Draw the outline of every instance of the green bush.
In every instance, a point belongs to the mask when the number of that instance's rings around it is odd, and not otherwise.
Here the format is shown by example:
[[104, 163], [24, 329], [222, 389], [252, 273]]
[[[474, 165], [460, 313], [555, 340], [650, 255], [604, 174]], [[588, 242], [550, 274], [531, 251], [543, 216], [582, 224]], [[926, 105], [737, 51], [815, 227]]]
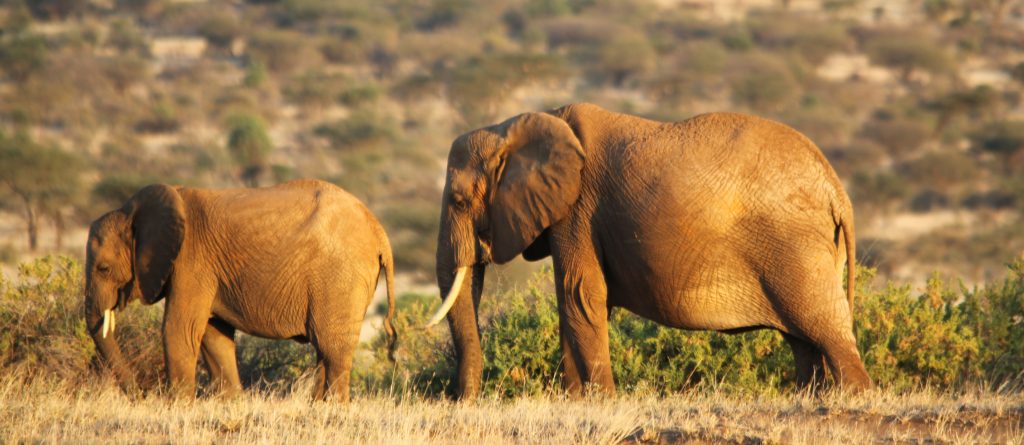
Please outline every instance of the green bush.
[[1024, 388], [1024, 330], [1024, 257], [1008, 265], [1011, 274], [1002, 280], [991, 283], [980, 289], [964, 290], [963, 295], [963, 303], [956, 307], [963, 315], [979, 339], [981, 347], [977, 357], [977, 362], [982, 369], [985, 377], [994, 384], [1012, 386], [1018, 389]]
[[515, 89], [532, 81], [541, 81], [559, 78], [565, 71], [562, 59], [557, 56], [514, 53], [504, 54], [473, 56], [461, 61], [450, 70], [446, 70], [445, 83], [448, 99], [465, 120], [467, 125], [476, 126], [493, 122], [497, 117], [494, 109], [511, 94]]
[[149, 45], [143, 32], [133, 20], [124, 18], [112, 20], [106, 43], [115, 48], [122, 54], [133, 54], [143, 56], [148, 56], [149, 49]]
[[[14, 280], [0, 275], [0, 325], [5, 326], [0, 332], [0, 372], [16, 368], [30, 369], [33, 376], [58, 378], [75, 382], [87, 380], [95, 368], [95, 345], [85, 330], [82, 268], [79, 262], [67, 256], [50, 256], [21, 264]], [[115, 334], [125, 357], [135, 370], [137, 381], [144, 387], [151, 387], [163, 377], [163, 350], [159, 340], [162, 311], [153, 306], [132, 305], [118, 316], [118, 327]]]
[[229, 48], [234, 40], [242, 35], [244, 27], [239, 21], [237, 17], [233, 14], [222, 12], [217, 12], [207, 17], [198, 26], [198, 33], [206, 39], [212, 47], [223, 49]]
[[754, 41], [760, 46], [771, 49], [785, 49], [794, 51], [800, 55], [809, 62], [816, 65], [822, 63], [828, 55], [846, 50], [851, 46], [851, 40], [846, 34], [845, 28], [841, 24], [807, 20], [802, 20], [790, 14], [762, 13], [751, 18], [749, 24]]
[[245, 387], [265, 385], [286, 384], [292, 383], [302, 375], [313, 370], [316, 365], [316, 355], [312, 347], [308, 344], [304, 344], [289, 340], [282, 340], [266, 339], [243, 334], [236, 334], [238, 367], [241, 380]]
[[20, 33], [9, 39], [0, 39], [0, 69], [8, 76], [17, 81], [22, 82], [45, 67], [48, 54], [47, 42], [44, 37], [26, 33]]
[[258, 60], [250, 60], [247, 64], [243, 80], [243, 84], [248, 87], [254, 88], [258, 88], [266, 81], [267, 75], [266, 65], [262, 62]]
[[1020, 62], [1013, 66], [1008, 69], [1008, 71], [1011, 77], [1018, 82], [1024, 84], [1024, 62]]
[[314, 134], [328, 139], [336, 150], [344, 151], [377, 143], [393, 141], [398, 137], [397, 125], [391, 119], [383, 118], [376, 113], [370, 111], [362, 110], [356, 112], [344, 119], [331, 123], [320, 124], [314, 130]]
[[943, 46], [936, 45], [933, 38], [926, 36], [906, 33], [898, 34], [883, 33], [873, 39], [867, 44], [866, 51], [872, 62], [897, 70], [904, 81], [910, 80], [913, 73], [919, 70], [934, 74], [943, 74], [952, 70], [955, 64], [953, 58]]
[[355, 107], [374, 102], [381, 96], [381, 89], [377, 85], [371, 84], [362, 84], [353, 86], [342, 91], [338, 95], [338, 101], [346, 106]]
[[348, 81], [344, 76], [324, 73], [319, 71], [309, 71], [292, 79], [292, 81], [282, 89], [283, 96], [291, 102], [306, 108], [324, 108], [334, 102], [334, 97], [338, 95]]
[[975, 160], [971, 157], [961, 152], [955, 151], [946, 151], [942, 152], [930, 152], [919, 158], [904, 163], [897, 168], [901, 173], [911, 184], [925, 185], [946, 194], [956, 186], [973, 181], [979, 176], [979, 169]]
[[615, 37], [611, 38], [596, 50], [596, 64], [591, 71], [590, 77], [606, 81], [616, 86], [622, 86], [626, 80], [632, 77], [645, 74], [655, 66], [657, 57], [655, 50], [646, 35], [639, 33], [617, 33]]
[[1024, 148], [1024, 121], [1014, 121], [1009, 120], [995, 122], [985, 126], [970, 136], [976, 148], [983, 150], [1001, 154], [1012, 154]]
[[[80, 262], [68, 256], [49, 256], [19, 265], [16, 279], [0, 276], [0, 325], [5, 326], [0, 332], [0, 373], [17, 368], [30, 369], [33, 376], [50, 377], [76, 382], [88, 380], [97, 371], [95, 345], [86, 330], [84, 317], [83, 272]], [[119, 314], [115, 335], [125, 357], [133, 369], [142, 388], [154, 388], [164, 379], [164, 363], [162, 337], [163, 304], [145, 306], [137, 303], [130, 305]], [[247, 385], [278, 384], [291, 382], [315, 366], [315, 355], [309, 345], [286, 340], [271, 340], [238, 334], [238, 366], [243, 383]], [[205, 367], [200, 366], [201, 381]]]
[[398, 269], [406, 271], [417, 271], [428, 270], [434, 267], [436, 246], [433, 241], [422, 235], [428, 233], [437, 233], [439, 224], [438, 212], [436, 206], [421, 202], [386, 208], [379, 212], [381, 222], [385, 226], [394, 251], [402, 254], [395, 256], [395, 262]]
[[300, 33], [284, 30], [272, 30], [260, 31], [250, 36], [247, 49], [247, 53], [252, 63], [259, 62], [263, 64], [272, 72], [276, 74], [287, 74], [297, 72], [319, 64], [319, 51]]
[[[869, 286], [875, 275], [873, 269], [859, 268], [854, 314], [855, 333], [867, 370], [879, 386], [896, 392], [928, 386], [952, 391], [979, 383], [1006, 390], [1024, 389], [1024, 261], [1011, 263], [1006, 278], [975, 289], [951, 288], [936, 275], [921, 293], [914, 293], [908, 285], [891, 284], [878, 290]], [[614, 310], [610, 319], [610, 344], [613, 373], [621, 391], [669, 393], [699, 388], [734, 391], [774, 392], [791, 388], [794, 368], [791, 352], [778, 333], [767, 329], [736, 335], [666, 328], [622, 310]], [[0, 276], [0, 323], [7, 328], [0, 332], [0, 373], [15, 368], [32, 369], [34, 374], [76, 381], [91, 378], [95, 351], [84, 325], [81, 265], [69, 257], [48, 257], [20, 265], [16, 281]], [[486, 394], [503, 397], [558, 391], [561, 385], [558, 319], [550, 267], [539, 272], [528, 286], [483, 298], [480, 313]], [[425, 322], [440, 301], [435, 295], [402, 294], [398, 299], [395, 324], [401, 335], [396, 364], [387, 360], [385, 336], [379, 335], [356, 357], [352, 387], [358, 392], [413, 390], [428, 396], [450, 392], [455, 370], [450, 340], [444, 328], [423, 329]], [[239, 370], [247, 385], [290, 383], [316, 366], [311, 347], [290, 341], [266, 340], [239, 334], [238, 343]], [[161, 306], [130, 305], [119, 317], [117, 338], [144, 387], [152, 387], [162, 379]]]
[[[396, 313], [393, 324], [399, 335], [395, 364], [387, 360], [387, 339], [385, 335], [377, 335], [370, 344], [370, 357], [357, 355], [353, 368], [351, 384], [354, 392], [373, 393], [381, 391], [399, 393], [411, 390], [434, 396], [444, 394], [455, 378], [455, 360], [447, 330], [443, 328], [424, 329], [425, 324], [441, 300], [435, 295], [404, 293], [396, 298]], [[386, 313], [386, 306], [380, 305], [374, 311], [379, 315]]]
[[888, 117], [880, 118], [876, 118], [866, 123], [860, 132], [862, 137], [869, 139], [885, 147], [892, 156], [897, 158], [913, 154], [927, 142], [932, 133], [932, 127], [920, 121], [899, 117]]
[[268, 158], [273, 149], [273, 145], [267, 132], [266, 125], [261, 117], [253, 113], [240, 112], [229, 116], [227, 121], [228, 131], [227, 147], [236, 163], [241, 169], [240, 177], [251, 187], [259, 186], [259, 179], [267, 168]]
[[151, 106], [147, 115], [142, 117], [136, 122], [135, 127], [136, 131], [143, 133], [171, 133], [179, 130], [181, 126], [178, 110], [174, 105], [172, 101], [166, 98], [161, 98]]
[[[859, 268], [854, 314], [855, 332], [868, 372], [880, 387], [900, 391], [929, 386], [947, 390], [981, 382], [1012, 389], [1021, 387], [1024, 358], [1024, 264], [1023, 260], [1010, 265], [1011, 273], [1005, 280], [974, 290], [952, 291], [935, 275], [922, 294], [912, 293], [910, 286], [891, 284], [881, 289], [869, 288], [875, 270]], [[725, 390], [772, 392], [793, 388], [794, 366], [791, 350], [778, 333], [769, 329], [737, 334], [670, 329], [616, 308], [610, 317], [610, 346], [614, 378], [620, 390], [669, 393], [704, 387]], [[551, 283], [551, 269], [544, 269], [526, 289], [508, 291], [482, 300], [480, 313], [484, 369], [483, 392], [504, 397], [558, 391], [561, 384], [558, 315]], [[429, 395], [451, 390], [455, 363], [449, 337], [438, 333], [444, 329], [419, 330], [439, 300], [434, 296], [407, 296], [399, 305], [397, 324], [404, 333], [397, 367], [382, 369], [387, 376], [362, 374], [360, 380], [363, 390], [403, 384]], [[380, 356], [384, 344], [382, 335], [375, 343]]]
[[161, 182], [158, 178], [146, 175], [142, 175], [137, 173], [128, 173], [124, 174], [113, 174], [105, 176], [92, 188], [92, 197], [98, 206], [105, 210], [117, 208], [121, 206], [140, 189], [147, 185]]
[[799, 91], [799, 85], [789, 66], [782, 60], [763, 54], [750, 54], [738, 60], [732, 70], [733, 75], [730, 80], [733, 101], [738, 104], [744, 105], [758, 112], [775, 112], [795, 102]]
[[937, 275], [929, 279], [925, 294], [913, 295], [909, 285], [890, 285], [882, 291], [861, 293], [856, 303], [857, 337], [869, 374], [880, 384], [897, 389], [911, 389], [926, 384], [948, 387], [954, 383], [979, 380], [985, 375], [978, 363], [978, 355], [982, 345], [960, 306], [956, 305], [957, 294], [946, 289]]

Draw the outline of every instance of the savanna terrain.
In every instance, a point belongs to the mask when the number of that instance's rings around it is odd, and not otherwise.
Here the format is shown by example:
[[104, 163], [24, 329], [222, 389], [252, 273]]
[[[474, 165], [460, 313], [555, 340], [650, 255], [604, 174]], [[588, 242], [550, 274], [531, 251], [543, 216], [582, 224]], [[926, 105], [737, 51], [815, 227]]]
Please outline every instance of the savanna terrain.
[[128, 397], [111, 385], [70, 386], [58, 383], [37, 383], [24, 387], [7, 380], [0, 389], [0, 400], [8, 413], [0, 428], [7, 442], [100, 443], [445, 443], [674, 444], [815, 444], [827, 443], [962, 444], [990, 443], [1013, 444], [1024, 442], [1020, 398], [971, 391], [956, 395], [926, 391], [900, 395], [874, 391], [856, 396], [830, 396], [819, 398], [796, 394], [770, 396], [722, 394], [712, 391], [669, 396], [640, 395], [572, 400], [551, 396], [534, 396], [505, 400], [490, 398], [473, 403], [459, 403], [404, 394], [385, 393], [356, 399], [348, 406], [309, 402], [308, 394], [298, 392], [255, 392], [229, 400], [170, 401], [157, 395], [140, 398]]
[[874, 270], [859, 270], [856, 332], [867, 369], [879, 387], [857, 395], [833, 391], [815, 395], [793, 389], [793, 356], [778, 332], [762, 331], [733, 335], [667, 329], [619, 310], [612, 314], [611, 349], [619, 396], [569, 399], [560, 393], [558, 327], [550, 268], [543, 269], [522, 287], [502, 292], [481, 308], [485, 363], [483, 396], [477, 402], [451, 402], [455, 360], [446, 329], [423, 329], [436, 304], [436, 296], [407, 294], [400, 298], [396, 325], [402, 335], [395, 363], [387, 359], [387, 338], [382, 332], [363, 345], [353, 368], [353, 401], [350, 406], [310, 401], [313, 355], [310, 346], [241, 336], [238, 347], [240, 370], [248, 391], [236, 397], [223, 398], [202, 391], [198, 399], [174, 399], [163, 392], [160, 307], [130, 307], [119, 319], [118, 339], [135, 369], [140, 386], [124, 391], [96, 364], [94, 346], [84, 327], [79, 263], [70, 257], [48, 257], [21, 265], [17, 276], [0, 281], [0, 321], [9, 328], [0, 333], [3, 366], [0, 370], [1, 437], [10, 442], [162, 443], [259, 442], [449, 443], [470, 440], [488, 443], [1020, 443], [1024, 438], [1024, 331], [1020, 315], [1024, 309], [1024, 262], [1014, 263], [1004, 278], [979, 288], [953, 287], [934, 276], [921, 293], [893, 283], [883, 288], [871, 286]]
[[[1015, 0], [757, 0], [741, 1], [497, 0], [1, 0], [0, 7], [0, 414], [0, 440], [15, 443], [397, 442], [644, 443], [1023, 443], [1024, 439], [1024, 33], [1024, 4]], [[729, 335], [668, 330], [619, 310], [612, 314], [612, 358], [619, 396], [566, 400], [559, 392], [557, 316], [548, 266], [516, 261], [489, 274], [481, 311], [486, 368], [483, 400], [464, 404], [449, 402], [453, 357], [446, 328], [421, 328], [438, 301], [433, 276], [440, 196], [448, 147], [457, 134], [516, 114], [581, 101], [654, 119], [679, 120], [709, 111], [741, 111], [777, 119], [809, 135], [835, 167], [855, 205], [859, 259], [855, 320], [860, 352], [878, 388], [860, 395], [795, 393], [791, 351], [774, 331]], [[378, 327], [383, 308], [372, 307], [353, 375], [354, 402], [350, 407], [307, 402], [314, 359], [309, 346], [238, 335], [239, 366], [248, 392], [233, 399], [172, 400], [162, 395], [161, 306], [132, 305], [118, 321], [118, 338], [135, 368], [139, 387], [122, 393], [98, 366], [82, 317], [82, 265], [87, 224], [146, 184], [160, 182], [206, 187], [268, 185], [298, 177], [316, 177], [338, 184], [364, 201], [379, 217], [391, 238], [398, 269], [400, 343], [396, 362], [388, 362]]]

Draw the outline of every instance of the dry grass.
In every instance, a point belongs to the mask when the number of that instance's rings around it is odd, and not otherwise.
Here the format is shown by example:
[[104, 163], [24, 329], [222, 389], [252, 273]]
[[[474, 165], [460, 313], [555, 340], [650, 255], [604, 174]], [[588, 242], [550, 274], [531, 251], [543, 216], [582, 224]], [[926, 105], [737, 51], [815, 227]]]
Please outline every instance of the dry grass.
[[[232, 399], [172, 400], [156, 394], [131, 398], [105, 382], [82, 387], [39, 380], [28, 383], [21, 376], [0, 376], [0, 436], [8, 443], [462, 443], [672, 443], [816, 443], [1024, 443], [1024, 407], [1021, 394], [1003, 395], [979, 391], [956, 396], [925, 391], [898, 396], [877, 391], [857, 396], [832, 395], [818, 398], [795, 394], [764, 398], [753, 395], [729, 395], [710, 391], [669, 397], [631, 396], [569, 400], [558, 397], [487, 400], [469, 403], [430, 400], [406, 394], [356, 398], [349, 407], [328, 403], [309, 403], [306, 392], [251, 391]], [[306, 382], [297, 382], [296, 387], [307, 388]]]

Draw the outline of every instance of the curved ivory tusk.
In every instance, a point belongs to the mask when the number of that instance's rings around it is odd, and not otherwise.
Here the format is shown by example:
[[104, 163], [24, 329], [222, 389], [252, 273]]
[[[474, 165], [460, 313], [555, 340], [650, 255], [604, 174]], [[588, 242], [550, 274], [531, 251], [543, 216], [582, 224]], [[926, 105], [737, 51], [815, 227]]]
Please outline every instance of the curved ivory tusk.
[[112, 308], [110, 311], [110, 332], [112, 336], [116, 328], [116, 313]]
[[435, 314], [426, 325], [427, 328], [434, 326], [442, 320], [454, 305], [459, 294], [466, 274], [469, 268], [467, 265], [458, 269], [452, 286], [448, 294], [443, 301], [441, 306]]
[[108, 333], [110, 330], [111, 320], [112, 316], [111, 315], [112, 311], [109, 309], [104, 311], [103, 319], [102, 332], [102, 338], [106, 338]]

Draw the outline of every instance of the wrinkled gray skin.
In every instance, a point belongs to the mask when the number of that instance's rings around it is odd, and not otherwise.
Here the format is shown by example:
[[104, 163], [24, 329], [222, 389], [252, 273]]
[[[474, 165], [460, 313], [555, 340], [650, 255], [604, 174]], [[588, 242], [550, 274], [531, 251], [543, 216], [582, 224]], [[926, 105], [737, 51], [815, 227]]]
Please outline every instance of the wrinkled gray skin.
[[671, 124], [610, 112], [590, 104], [576, 104], [543, 113], [525, 113], [497, 125], [472, 131], [455, 139], [449, 154], [437, 253], [437, 279], [442, 294], [447, 296], [457, 270], [468, 265], [470, 272], [448, 317], [458, 360], [458, 392], [462, 398], [472, 398], [480, 391], [482, 362], [477, 313], [486, 263], [504, 263], [521, 254], [529, 261], [552, 256], [558, 304], [565, 388], [576, 395], [590, 383], [614, 393], [608, 345], [608, 317], [611, 307], [620, 307], [669, 327], [736, 332], [767, 327], [781, 331], [795, 354], [798, 386], [817, 385], [823, 380], [825, 363], [842, 387], [856, 390], [871, 386], [852, 333], [852, 288], [844, 292], [841, 273], [855, 253], [852, 207], [838, 178], [817, 147], [800, 133], [779, 123], [741, 114], [714, 113]]
[[168, 382], [177, 395], [194, 396], [196, 361], [201, 353], [210, 370], [212, 383], [225, 393], [241, 390], [236, 358], [234, 335], [236, 329], [260, 337], [312, 342], [318, 357], [318, 375], [313, 397], [347, 401], [349, 397], [349, 375], [361, 325], [381, 273], [385, 274], [390, 307], [384, 327], [392, 337], [393, 285], [392, 253], [385, 233], [370, 211], [357, 199], [336, 186], [319, 181], [299, 180], [268, 188], [213, 190], [154, 185], [141, 189], [122, 208], [103, 215], [92, 224], [87, 245], [85, 315], [88, 330], [102, 359], [125, 386], [133, 384], [133, 374], [114, 339], [116, 332], [102, 336], [104, 310], [118, 311], [137, 299], [148, 305], [165, 299], [163, 338]]

